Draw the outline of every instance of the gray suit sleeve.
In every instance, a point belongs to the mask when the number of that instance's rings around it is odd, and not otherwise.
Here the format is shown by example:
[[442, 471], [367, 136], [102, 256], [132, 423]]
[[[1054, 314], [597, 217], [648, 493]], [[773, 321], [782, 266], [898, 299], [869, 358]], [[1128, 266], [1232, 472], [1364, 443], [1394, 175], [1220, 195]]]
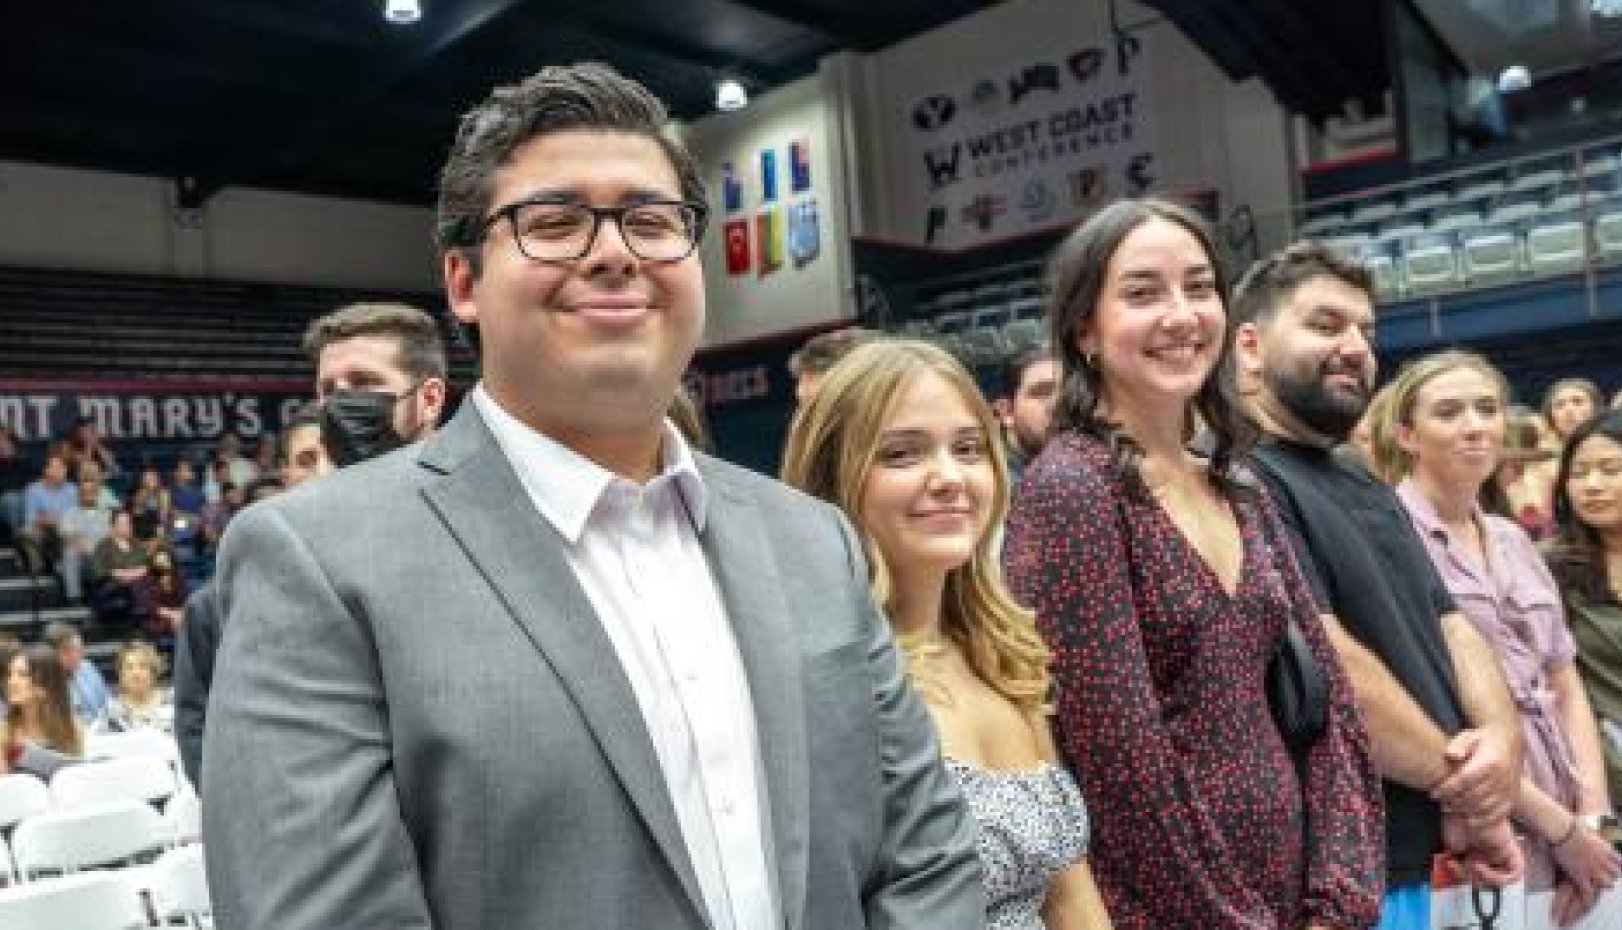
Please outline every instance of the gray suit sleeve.
[[986, 917], [981, 864], [977, 853], [975, 827], [958, 786], [944, 766], [936, 733], [923, 703], [909, 683], [889, 626], [871, 596], [864, 556], [848, 521], [837, 515], [851, 565], [854, 606], [869, 634], [868, 669], [872, 679], [885, 780], [885, 832], [877, 864], [863, 892], [868, 930], [984, 930]]
[[210, 884], [218, 926], [232, 930], [407, 930], [432, 926], [414, 852], [398, 806], [392, 771], [386, 700], [374, 643], [366, 618], [341, 598], [310, 548], [271, 501], [249, 509], [233, 521], [220, 552], [218, 593], [224, 624], [204, 743], [204, 829]]

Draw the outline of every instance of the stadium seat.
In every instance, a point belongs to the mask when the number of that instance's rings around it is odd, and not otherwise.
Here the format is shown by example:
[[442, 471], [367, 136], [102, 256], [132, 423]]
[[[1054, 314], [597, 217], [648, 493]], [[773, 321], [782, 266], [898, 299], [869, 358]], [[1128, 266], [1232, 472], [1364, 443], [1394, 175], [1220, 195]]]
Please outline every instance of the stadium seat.
[[1565, 179], [1565, 173], [1560, 169], [1551, 167], [1527, 172], [1513, 179], [1508, 186], [1509, 191], [1537, 193], [1558, 184]]
[[1513, 230], [1491, 227], [1486, 227], [1464, 235], [1461, 251], [1462, 275], [1473, 283], [1491, 283], [1511, 279], [1522, 274], [1522, 240]]
[[1297, 233], [1300, 238], [1317, 238], [1341, 226], [1346, 221], [1346, 217], [1339, 213], [1321, 213], [1304, 220], [1299, 226]]
[[1583, 176], [1590, 179], [1610, 175], [1615, 175], [1618, 171], [1622, 160], [1615, 153], [1597, 153], [1591, 155], [1585, 160], [1582, 171]]
[[1449, 289], [1458, 284], [1458, 261], [1451, 243], [1446, 236], [1422, 236], [1402, 252], [1402, 269], [1405, 288], [1410, 294], [1433, 293]]
[[1383, 298], [1392, 299], [1400, 295], [1401, 289], [1394, 261], [1389, 254], [1379, 252], [1366, 255], [1364, 262], [1374, 279], [1377, 295]]
[[961, 354], [965, 359], [978, 363], [987, 363], [996, 361], [1006, 354], [1000, 327], [995, 328], [976, 325], [962, 333], [960, 338]]
[[1499, 196], [1505, 190], [1505, 181], [1495, 178], [1482, 181], [1469, 183], [1461, 187], [1452, 200], [1456, 203], [1462, 205], [1468, 205], [1490, 200]]
[[1452, 199], [1448, 192], [1444, 190], [1429, 190], [1412, 195], [1404, 203], [1404, 212], [1411, 214], [1433, 209], [1449, 204]]
[[1446, 233], [1461, 230], [1469, 230], [1480, 226], [1482, 222], [1482, 217], [1479, 213], [1472, 211], [1460, 211], [1442, 214], [1428, 227], [1431, 233]]
[[1560, 220], [1552, 222], [1534, 224], [1526, 233], [1526, 249], [1529, 270], [1536, 275], [1555, 274], [1580, 270], [1586, 258], [1585, 225], [1577, 220]]
[[125, 863], [164, 850], [169, 844], [169, 834], [158, 813], [145, 803], [125, 801], [68, 811], [53, 811], [32, 816], [20, 823], [12, 839], [13, 859], [17, 874], [22, 881], [32, 881], [41, 873], [70, 873], [91, 867]]
[[1389, 201], [1379, 200], [1364, 203], [1354, 208], [1348, 218], [1349, 223], [1357, 224], [1377, 222], [1392, 217], [1398, 212], [1395, 204]]
[[194, 927], [213, 914], [205, 874], [204, 847], [194, 844], [165, 852], [151, 864], [140, 869], [139, 881], [149, 893], [154, 913], [160, 922], [184, 921]]
[[35, 883], [0, 890], [0, 930], [130, 930], [149, 926], [138, 888], [129, 875], [121, 871], [104, 871], [63, 876]]
[[967, 329], [969, 325], [970, 315], [967, 311], [960, 310], [938, 315], [935, 320], [935, 328], [938, 333], [944, 335], [954, 335]]
[[19, 773], [0, 775], [0, 831], [8, 830], [27, 817], [51, 809], [51, 800], [46, 783], [34, 775]]
[[1527, 198], [1518, 198], [1502, 202], [1487, 214], [1485, 221], [1490, 224], [1498, 226], [1506, 226], [1524, 221], [1538, 215], [1542, 211], [1538, 201]]
[[175, 764], [179, 762], [178, 745], [173, 736], [156, 729], [145, 728], [113, 733], [91, 733], [86, 736], [85, 758], [91, 760], [137, 757], [157, 758], [167, 763]]
[[1426, 230], [1424, 226], [1409, 222], [1403, 222], [1387, 227], [1379, 238], [1400, 248], [1406, 248], [1411, 241], [1425, 234]]
[[1609, 205], [1596, 216], [1594, 222], [1594, 241], [1598, 257], [1605, 261], [1616, 261], [1622, 258], [1622, 204], [1613, 204]]
[[1045, 342], [1046, 332], [1040, 320], [1029, 318], [1021, 318], [1011, 321], [1004, 329], [1004, 339], [1011, 352], [1018, 353], [1039, 347]]
[[144, 756], [96, 761], [63, 767], [51, 778], [50, 789], [53, 806], [60, 811], [94, 806], [113, 801], [161, 802], [175, 794], [176, 781], [173, 769], [162, 760]]

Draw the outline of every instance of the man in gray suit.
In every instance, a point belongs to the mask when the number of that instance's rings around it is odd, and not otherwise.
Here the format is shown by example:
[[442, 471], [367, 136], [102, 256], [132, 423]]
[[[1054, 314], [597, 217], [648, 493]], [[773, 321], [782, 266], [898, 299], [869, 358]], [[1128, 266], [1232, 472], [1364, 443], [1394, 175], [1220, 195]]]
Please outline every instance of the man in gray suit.
[[429, 439], [251, 508], [233, 522], [219, 557], [225, 626], [206, 740], [204, 831], [218, 925], [225, 930], [503, 930], [781, 930], [982, 930], [985, 918], [972, 823], [941, 762], [923, 706], [906, 685], [895, 644], [872, 602], [860, 545], [837, 511], [767, 479], [692, 452], [663, 417], [699, 338], [705, 309], [696, 246], [706, 216], [704, 192], [688, 153], [660, 133], [665, 111], [643, 88], [600, 65], [550, 68], [496, 93], [464, 118], [441, 180], [438, 226], [450, 307], [481, 347], [482, 378], [451, 423]]

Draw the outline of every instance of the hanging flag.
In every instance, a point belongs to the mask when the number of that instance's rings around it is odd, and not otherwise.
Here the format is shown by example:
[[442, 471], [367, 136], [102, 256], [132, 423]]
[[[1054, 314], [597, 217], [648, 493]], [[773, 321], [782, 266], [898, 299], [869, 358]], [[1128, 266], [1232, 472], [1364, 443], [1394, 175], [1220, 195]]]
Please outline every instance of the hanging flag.
[[778, 197], [775, 149], [763, 149], [759, 155], [762, 190], [762, 198], [764, 203], [774, 203]]
[[735, 163], [730, 158], [722, 162], [722, 184], [724, 213], [733, 213], [743, 209], [743, 186], [736, 170]]
[[727, 273], [734, 276], [748, 274], [751, 267], [751, 254], [748, 218], [741, 218], [727, 221], [724, 227], [724, 235]]
[[811, 186], [810, 143], [809, 138], [803, 137], [792, 142], [789, 149], [791, 168], [791, 190], [795, 193], [802, 193], [808, 191]]
[[784, 251], [782, 242], [783, 224], [779, 208], [771, 206], [763, 208], [756, 218], [757, 234], [759, 241], [759, 252], [758, 273], [762, 277], [773, 272], [782, 264]]
[[796, 266], [803, 266], [816, 258], [820, 251], [820, 224], [816, 200], [813, 196], [801, 200], [790, 207], [788, 238], [789, 253]]

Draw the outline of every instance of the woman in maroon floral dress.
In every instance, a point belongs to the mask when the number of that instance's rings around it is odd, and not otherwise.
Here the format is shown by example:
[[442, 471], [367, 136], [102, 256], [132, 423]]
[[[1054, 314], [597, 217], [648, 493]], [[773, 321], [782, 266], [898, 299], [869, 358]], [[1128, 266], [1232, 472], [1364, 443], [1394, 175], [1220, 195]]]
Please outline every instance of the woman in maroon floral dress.
[[[1383, 842], [1379, 783], [1359, 714], [1273, 506], [1238, 462], [1252, 433], [1233, 396], [1222, 276], [1208, 235], [1198, 218], [1176, 205], [1147, 200], [1120, 202], [1097, 213], [1062, 245], [1053, 262], [1051, 332], [1063, 370], [1052, 441], [1027, 472], [1009, 522], [1006, 556], [1011, 587], [1033, 607], [1054, 656], [1059, 736], [1095, 816], [1094, 870], [1115, 925], [1126, 930], [1359, 930], [1376, 924], [1380, 906]], [[1266, 670], [1293, 618], [1308, 642], [1328, 686], [1327, 726], [1296, 766], [1272, 716], [1265, 693]], [[1207, 454], [1189, 451], [1199, 423], [1207, 429]]]

